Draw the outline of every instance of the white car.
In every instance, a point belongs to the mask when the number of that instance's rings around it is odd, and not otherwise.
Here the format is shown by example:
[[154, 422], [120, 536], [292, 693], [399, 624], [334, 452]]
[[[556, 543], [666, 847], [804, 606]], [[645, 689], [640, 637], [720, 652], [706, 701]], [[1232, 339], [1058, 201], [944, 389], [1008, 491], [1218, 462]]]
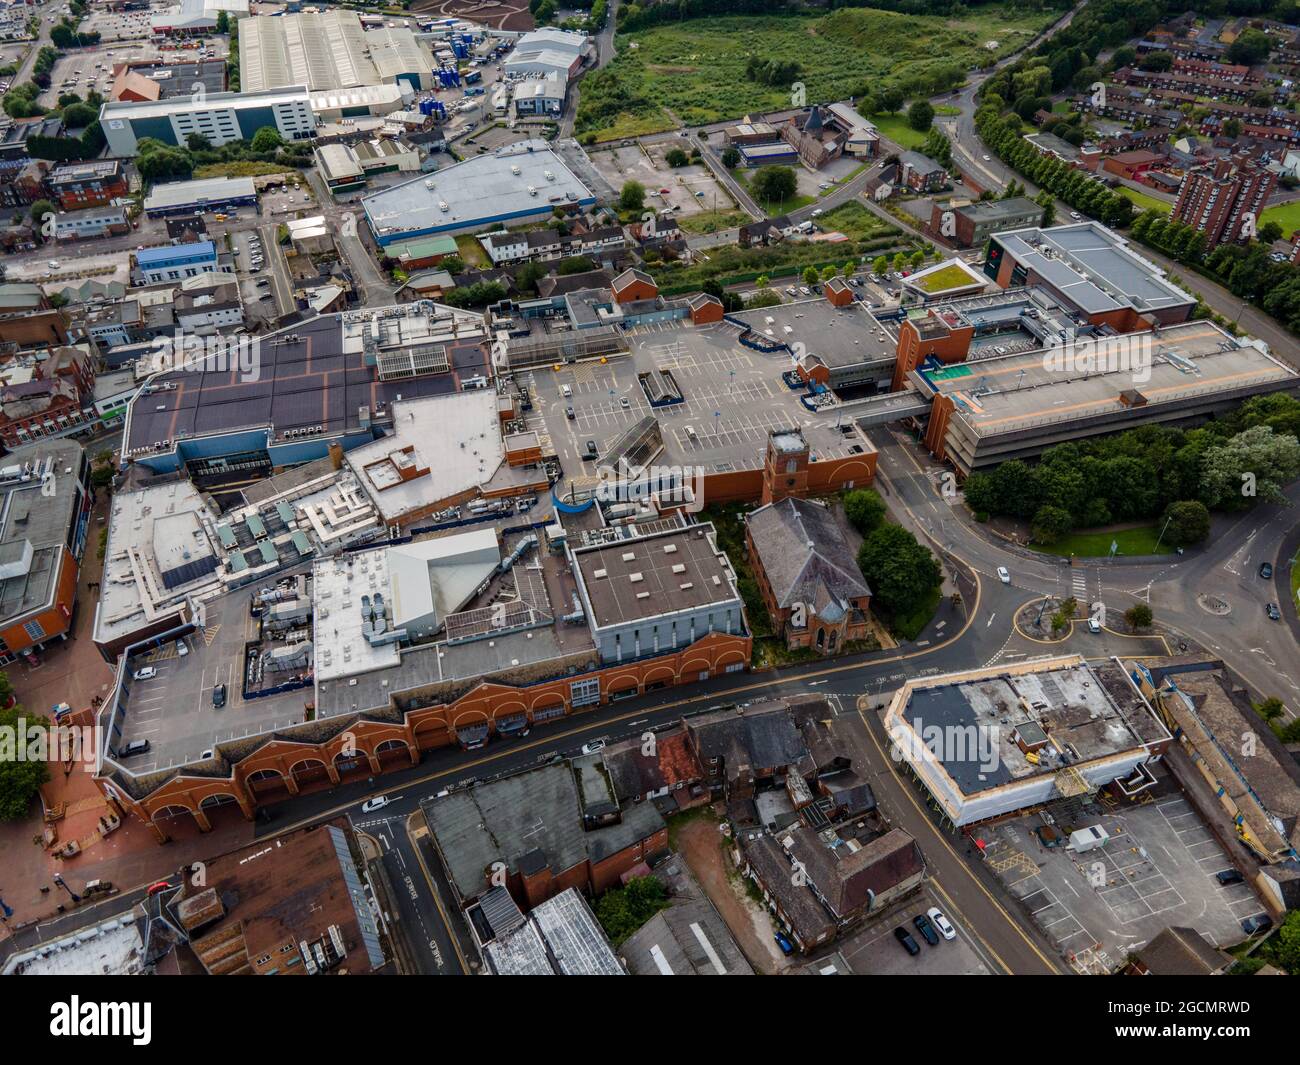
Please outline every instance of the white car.
[[932, 908], [927, 911], [927, 916], [938, 930], [945, 940], [953, 941], [956, 937], [956, 931], [943, 913], [937, 908]]
[[1070, 212], [1070, 218], [1075, 221], [1081, 221], [1081, 215], [1077, 212]]
[[996, 572], [1000, 581], [1005, 584], [1010, 584], [1011, 580], [1009, 572], [1006, 567], [998, 567]]
[[387, 805], [391, 800], [385, 796], [380, 796], [365, 802], [362, 806], [362, 811], [368, 813], [381, 809]]
[[157, 675], [157, 669], [151, 666], [147, 666], [135, 671], [133, 675], [133, 679], [138, 680], [145, 680], [153, 678]]
[[590, 755], [598, 753], [604, 749], [606, 745], [605, 741], [602, 739], [585, 744], [582, 748], [582, 755]]
[[982, 160], [986, 162], [990, 162], [990, 156], [986, 154], [982, 156]]

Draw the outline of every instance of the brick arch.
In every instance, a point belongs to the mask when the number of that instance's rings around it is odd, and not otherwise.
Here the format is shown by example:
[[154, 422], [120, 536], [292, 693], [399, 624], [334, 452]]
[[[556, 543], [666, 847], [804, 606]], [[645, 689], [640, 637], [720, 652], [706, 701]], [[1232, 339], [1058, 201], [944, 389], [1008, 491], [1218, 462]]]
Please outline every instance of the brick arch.
[[658, 680], [666, 679], [675, 680], [677, 675], [671, 666], [664, 665], [654, 667], [647, 671], [643, 679], [643, 683], [647, 685]]
[[548, 709], [558, 706], [567, 706], [566, 702], [562, 694], [558, 692], [552, 691], [537, 694], [533, 699], [529, 711], [536, 711], [542, 709]]
[[[636, 672], [624, 673], [610, 679], [606, 684], [605, 689], [607, 693], [614, 693], [632, 689], [638, 689], [640, 686]], [[632, 682], [629, 684], [625, 682]]]
[[493, 710], [491, 718], [494, 721], [502, 717], [514, 716], [523, 713], [527, 713], [528, 708], [523, 701], [513, 702], [508, 705], [497, 706]]
[[375, 747], [375, 753], [377, 754], [384, 751], [400, 749], [409, 750], [409, 743], [403, 739], [393, 737], [379, 742]]
[[475, 708], [457, 712], [449, 727], [456, 729], [469, 725], [482, 724], [490, 724], [491, 720], [485, 711]]
[[283, 781], [286, 774], [277, 766], [269, 765], [260, 767], [247, 773], [244, 780], [249, 783], [271, 779], [273, 776]]
[[712, 663], [706, 658], [694, 658], [683, 664], [681, 671], [682, 675], [686, 675], [706, 671], [710, 671], [713, 667]]
[[193, 807], [183, 803], [172, 801], [162, 805], [151, 812], [148, 819], [152, 822], [164, 821], [173, 819], [178, 812], [194, 815], [196, 811]]
[[208, 793], [198, 804], [200, 809], [213, 808], [225, 804], [220, 802], [214, 802], [211, 800], [227, 799], [232, 802], [239, 803], [241, 799], [232, 791], [220, 791]]
[[720, 651], [716, 660], [715, 669], [721, 669], [737, 662], [746, 662], [746, 656], [742, 651], [735, 649]]

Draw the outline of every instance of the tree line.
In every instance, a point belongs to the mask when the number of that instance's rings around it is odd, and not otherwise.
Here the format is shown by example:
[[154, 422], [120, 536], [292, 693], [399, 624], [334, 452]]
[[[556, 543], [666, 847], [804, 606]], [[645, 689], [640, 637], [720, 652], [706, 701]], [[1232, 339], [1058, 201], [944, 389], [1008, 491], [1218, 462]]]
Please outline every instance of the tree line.
[[1176, 547], [1198, 543], [1208, 534], [1210, 511], [1234, 512], [1247, 510], [1259, 500], [1280, 502], [1285, 486], [1300, 474], [1300, 400], [1282, 392], [1250, 399], [1230, 413], [1191, 429], [1152, 424], [1094, 439], [1061, 444], [1046, 450], [1035, 464], [1012, 459], [989, 471], [973, 471], [964, 484], [965, 500], [979, 521], [995, 515], [1029, 521], [1035, 541], [1049, 545], [1075, 530], [1131, 521], [1170, 520], [1165, 541]]

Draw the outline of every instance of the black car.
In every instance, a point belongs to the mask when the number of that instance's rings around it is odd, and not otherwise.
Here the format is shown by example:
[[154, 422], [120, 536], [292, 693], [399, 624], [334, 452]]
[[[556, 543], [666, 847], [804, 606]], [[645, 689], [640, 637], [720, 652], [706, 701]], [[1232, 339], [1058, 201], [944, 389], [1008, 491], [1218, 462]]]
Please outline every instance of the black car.
[[1273, 575], [1273, 567], [1268, 561], [1261, 563], [1258, 572], [1260, 577], [1264, 579], [1271, 579]]
[[594, 460], [598, 454], [598, 450], [594, 440], [586, 440], [585, 459]]
[[225, 706], [227, 695], [227, 689], [225, 684], [220, 684], [213, 687], [212, 697], [212, 701], [214, 708], [219, 709]]
[[1266, 615], [1271, 620], [1278, 621], [1281, 617], [1278, 606], [1274, 603], [1271, 602], [1266, 604]]
[[1220, 884], [1225, 886], [1242, 883], [1244, 878], [1238, 870], [1234, 869], [1226, 869], [1215, 874], [1217, 880]]
[[914, 956], [920, 953], [920, 949], [915, 940], [904, 927], [899, 927], [895, 928], [893, 933], [898, 942], [901, 944], [908, 954]]
[[931, 947], [938, 946], [939, 942], [939, 938], [937, 933], [927, 916], [923, 915], [917, 915], [913, 920], [913, 924], [922, 936]]
[[574, 407], [570, 405], [566, 407], [566, 418], [569, 420], [574, 420], [576, 416]]
[[1265, 931], [1272, 927], [1272, 919], [1266, 914], [1261, 913], [1245, 919], [1241, 921], [1241, 928], [1248, 936]]

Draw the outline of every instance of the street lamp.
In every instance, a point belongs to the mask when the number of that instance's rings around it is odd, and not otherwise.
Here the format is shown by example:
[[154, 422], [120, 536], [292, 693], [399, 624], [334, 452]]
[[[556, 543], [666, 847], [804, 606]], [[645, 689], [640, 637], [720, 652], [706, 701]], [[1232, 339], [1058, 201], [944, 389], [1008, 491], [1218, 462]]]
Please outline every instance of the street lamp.
[[69, 895], [73, 902], [81, 902], [81, 897], [68, 886], [60, 873], [55, 873], [53, 879], [54, 883], [64, 889]]

